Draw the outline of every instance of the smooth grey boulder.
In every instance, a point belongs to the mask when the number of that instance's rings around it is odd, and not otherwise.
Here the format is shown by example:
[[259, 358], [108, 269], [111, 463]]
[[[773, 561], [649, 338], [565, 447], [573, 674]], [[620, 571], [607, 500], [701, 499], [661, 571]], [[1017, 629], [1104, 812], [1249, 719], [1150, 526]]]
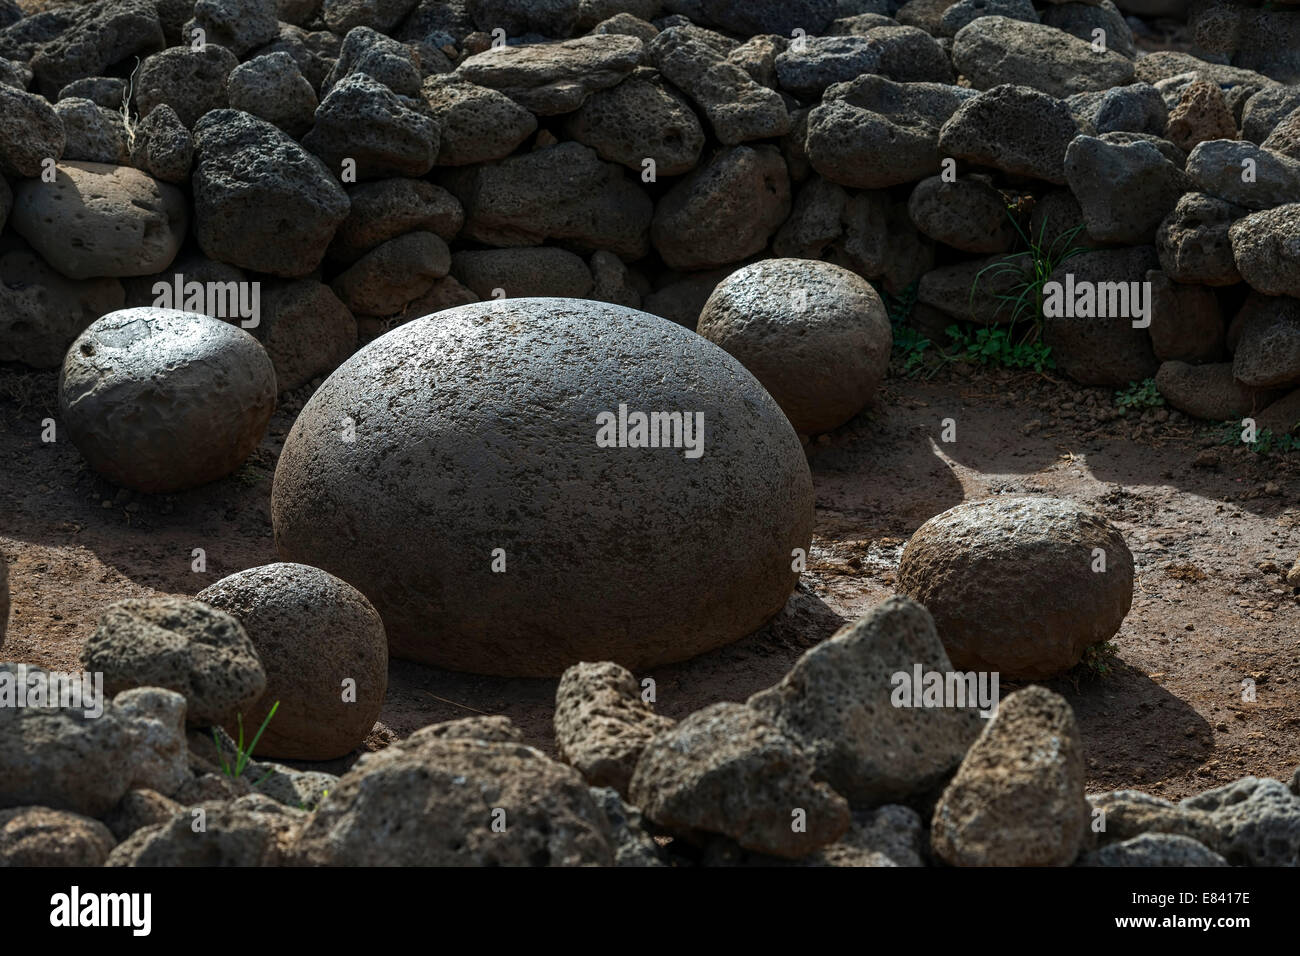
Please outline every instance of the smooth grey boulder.
[[[326, 381], [300, 413], [279, 460], [271, 499], [276, 544], [282, 558], [323, 568], [359, 588], [381, 612], [394, 656], [462, 670], [503, 675], [556, 675], [579, 660], [611, 660], [634, 669], [690, 657], [749, 634], [782, 608], [795, 583], [790, 552], [809, 544], [812, 510], [811, 481], [802, 448], [777, 404], [739, 363], [689, 330], [645, 313], [601, 303], [562, 299], [513, 299], [465, 306], [407, 323], [361, 350]], [[615, 435], [621, 405], [625, 414], [657, 411], [654, 445], [643, 431]], [[638, 528], [636, 536], [609, 535], [611, 524]], [[644, 356], [674, 355], [672, 372]], [[674, 412], [682, 412], [683, 429], [673, 432]]]
[[[320, 569], [299, 564], [274, 563], [231, 574], [201, 591], [196, 597], [240, 622], [266, 671], [266, 688], [254, 707], [243, 709], [244, 730], [260, 727], [275, 702], [280, 705], [258, 744], [258, 756], [300, 760], [328, 760], [344, 756], [362, 744], [379, 717], [387, 687], [388, 648], [382, 620], [370, 602], [352, 586]], [[221, 721], [229, 732], [236, 726], [228, 713]]]
[[1089, 821], [1089, 805], [1084, 795], [1084, 753], [1073, 711], [1065, 698], [1036, 685], [1009, 695], [969, 751], [933, 811], [930, 839], [933, 853], [952, 866], [1069, 866], [1080, 853]]
[[[1120, 533], [1101, 515], [1062, 499], [1025, 496], [1002, 496], [960, 504], [928, 520], [912, 535], [901, 556], [898, 575], [900, 591], [929, 609], [949, 657], [958, 670], [999, 671], [1004, 679], [1037, 679], [1057, 676], [1076, 664], [1088, 647], [1114, 637], [1133, 603], [1134, 560]], [[1016, 580], [1014, 592], [997, 587], [994, 581]]]
[[[910, 599], [894, 596], [805, 653], [781, 682], [750, 697], [747, 705], [765, 715], [815, 761], [818, 778], [827, 782], [856, 808], [883, 804], [930, 792], [953, 772], [982, 728], [979, 702], [973, 697], [957, 706], [917, 707], [909, 694], [900, 707], [898, 673], [913, 678], [914, 668], [944, 674], [954, 671], [928, 611]], [[990, 703], [990, 714], [997, 709], [996, 697]]]
[[96, 163], [71, 161], [56, 163], [54, 182], [32, 179], [21, 182], [16, 190], [11, 225], [53, 267], [70, 279], [148, 275], [166, 270], [178, 254], [189, 226], [189, 213], [184, 194], [175, 186], [160, 182], [133, 167]]
[[195, 234], [201, 248], [210, 259], [287, 278], [305, 276], [318, 267], [336, 230], [349, 213], [349, 201], [338, 181], [319, 159], [270, 123], [235, 110], [216, 110], [204, 116], [194, 129], [197, 164], [192, 181], [195, 212]]
[[234, 617], [201, 601], [170, 597], [127, 599], [109, 606], [100, 616], [95, 631], [82, 647], [81, 662], [87, 671], [104, 673], [105, 690], [111, 695], [136, 687], [161, 687], [181, 693], [186, 699], [186, 718], [193, 725], [206, 726], [233, 719], [237, 711], [246, 713], [267, 687], [267, 673], [246, 631]]
[[29, 695], [27, 707], [0, 706], [0, 808], [38, 806], [72, 811], [96, 818], [110, 811], [131, 788], [146, 787], [167, 795], [177, 790], [188, 776], [185, 739], [185, 700], [179, 693], [157, 688], [140, 688], [126, 691], [109, 700], [104, 698], [69, 700], [82, 705], [65, 707], [35, 704], [29, 699], [34, 677], [48, 686], [53, 676], [38, 667], [0, 662], [0, 690], [10, 697], [21, 684]]
[[1069, 144], [1079, 132], [1076, 121], [1064, 102], [1025, 86], [1004, 85], [995, 87], [961, 104], [941, 128], [938, 145], [940, 153], [1015, 175], [1027, 176], [1058, 184], [1066, 184], [1064, 161]]
[[93, 469], [118, 485], [149, 493], [168, 493], [208, 483], [234, 472], [262, 441], [275, 404], [276, 386], [273, 364], [260, 344], [248, 333], [234, 325], [207, 316], [164, 309], [136, 308], [111, 313], [93, 323], [70, 347], [58, 381], [61, 418], [70, 438]]
[[838, 427], [873, 402], [886, 373], [892, 346], [892, 332], [886, 309], [877, 291], [860, 276], [832, 263], [798, 259], [766, 259], [735, 271], [716, 287], [700, 315], [697, 332], [739, 360], [777, 401], [798, 433], [821, 433]]

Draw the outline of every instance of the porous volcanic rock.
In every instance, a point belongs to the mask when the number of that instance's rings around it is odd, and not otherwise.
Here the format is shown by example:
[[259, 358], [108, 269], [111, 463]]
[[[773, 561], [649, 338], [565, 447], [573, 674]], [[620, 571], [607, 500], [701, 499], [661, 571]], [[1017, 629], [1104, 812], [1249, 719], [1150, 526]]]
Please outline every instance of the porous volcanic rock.
[[111, 313], [93, 323], [70, 347], [61, 372], [58, 390], [62, 420], [71, 439], [93, 468], [115, 483], [140, 491], [162, 493], [194, 487], [231, 474], [252, 453], [264, 435], [275, 405], [276, 385], [272, 362], [252, 335], [235, 326], [207, 316], [156, 308], [135, 308]]
[[[632, 669], [686, 658], [749, 634], [782, 608], [795, 583], [791, 551], [809, 544], [812, 513], [811, 479], [801, 446], [779, 407], [738, 361], [680, 326], [628, 308], [568, 299], [510, 299], [464, 306], [405, 324], [355, 354], [314, 394], [294, 425], [277, 467], [271, 502], [277, 547], [284, 560], [307, 562], [347, 580], [370, 599], [383, 617], [393, 655], [457, 669], [503, 675], [556, 675], [579, 660], [612, 660]], [[614, 435], [621, 406], [631, 412], [689, 413], [692, 428], [704, 415], [703, 453], [688, 448], [686, 429], [654, 447], [639, 447], [641, 433]], [[674, 355], [672, 372], [645, 356]]]
[[[351, 585], [318, 568], [293, 563], [274, 563], [231, 574], [201, 591], [197, 597], [241, 622], [266, 669], [266, 689], [254, 708], [243, 710], [244, 730], [259, 727], [275, 701], [280, 705], [258, 744], [258, 756], [304, 760], [325, 760], [344, 756], [363, 742], [378, 718], [387, 687], [388, 648], [382, 621], [370, 602]], [[227, 731], [235, 725], [227, 718]]]
[[835, 428], [871, 404], [888, 367], [893, 335], [886, 310], [878, 293], [862, 277], [831, 263], [800, 259], [767, 259], [739, 269], [717, 286], [700, 315], [697, 332], [734, 356], [757, 378], [781, 406], [798, 433], [820, 433]]
[[1077, 663], [1088, 646], [1113, 638], [1132, 605], [1134, 573], [1132, 556], [1119, 532], [1103, 517], [1068, 501], [1044, 497], [1008, 496], [963, 503], [928, 520], [913, 535], [903, 551], [898, 572], [899, 590], [925, 605], [932, 615], [951, 661], [958, 670], [999, 671], [1004, 679], [1035, 679], [1058, 675]]
[[0, 867], [37, 867], [60, 866], [95, 867], [102, 866], [116, 843], [110, 830], [99, 821], [71, 812], [40, 807], [22, 807], [0, 811]]

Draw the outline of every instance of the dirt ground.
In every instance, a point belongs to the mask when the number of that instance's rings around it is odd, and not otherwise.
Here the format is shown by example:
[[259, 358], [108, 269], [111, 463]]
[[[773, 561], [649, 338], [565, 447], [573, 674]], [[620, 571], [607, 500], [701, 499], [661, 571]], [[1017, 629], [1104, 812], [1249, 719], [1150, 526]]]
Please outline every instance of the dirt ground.
[[[1139, 570], [1133, 607], [1114, 643], [1118, 654], [1105, 678], [1083, 668], [1049, 684], [1073, 703], [1085, 740], [1090, 790], [1132, 786], [1175, 799], [1250, 774], [1287, 778], [1300, 762], [1300, 597], [1282, 579], [1300, 552], [1300, 464], [1220, 445], [1217, 429], [1183, 420], [1111, 420], [1114, 394], [1034, 375], [954, 367], [928, 380], [891, 378], [879, 407], [808, 447], [817, 494], [817, 527], [809, 571], [785, 612], [758, 634], [697, 659], [653, 671], [659, 710], [678, 718], [717, 700], [739, 700], [779, 680], [801, 652], [892, 593], [898, 558], [906, 539], [924, 520], [964, 500], [1005, 493], [1042, 493], [1070, 498], [1102, 512], [1123, 532]], [[276, 561], [268, 503], [276, 456], [309, 388], [285, 400], [258, 452], [235, 476], [189, 493], [154, 497], [119, 491], [89, 471], [68, 441], [41, 442], [42, 419], [55, 416], [55, 376], [0, 369], [0, 549], [9, 562], [13, 609], [2, 659], [72, 670], [101, 608], [122, 598], [166, 593], [190, 596], [235, 570]], [[382, 722], [400, 737], [426, 724], [482, 713], [510, 715], [534, 744], [553, 752], [551, 718], [555, 681], [485, 678], [394, 661]], [[940, 441], [944, 418], [956, 421], [956, 442]], [[1242, 681], [1255, 681], [1257, 700], [1242, 701]], [[193, 571], [197, 548], [205, 552], [206, 570]], [[356, 756], [323, 767], [338, 771]]]

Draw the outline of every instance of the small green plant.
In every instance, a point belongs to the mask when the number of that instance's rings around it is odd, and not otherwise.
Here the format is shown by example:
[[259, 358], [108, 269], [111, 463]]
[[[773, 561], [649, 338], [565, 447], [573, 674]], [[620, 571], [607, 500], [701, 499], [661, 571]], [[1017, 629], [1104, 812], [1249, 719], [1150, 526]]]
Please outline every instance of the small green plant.
[[1265, 456], [1287, 454], [1300, 451], [1300, 436], [1287, 433], [1278, 434], [1269, 429], [1257, 431], [1254, 442], [1244, 442], [1242, 438], [1242, 428], [1238, 422], [1226, 422], [1221, 425], [1220, 445], [1233, 445], [1244, 444], [1253, 454]]
[[[278, 699], [273, 705], [246, 750], [244, 748], [244, 730], [242, 722], [242, 713], [237, 714], [238, 737], [232, 763], [227, 762], [218, 733], [217, 728], [213, 728], [212, 733], [222, 771], [232, 779], [239, 779], [247, 768], [251, 760], [255, 747], [278, 709]], [[271, 771], [253, 785], [255, 789], [275, 772]]]
[[1107, 641], [1102, 643], [1090, 645], [1085, 651], [1080, 663], [1083, 672], [1093, 679], [1106, 680], [1113, 676], [1118, 664], [1118, 649], [1112, 641]]
[[973, 362], [985, 366], [993, 365], [1013, 369], [1026, 369], [1041, 373], [1054, 368], [1056, 364], [1049, 347], [1039, 341], [1016, 341], [1008, 329], [993, 327], [978, 328], [969, 332], [954, 324], [945, 330], [954, 348], [946, 356], [952, 360]]
[[1085, 251], [1086, 247], [1075, 245], [1074, 240], [1085, 230], [1085, 224], [1081, 223], [1055, 237], [1051, 242], [1047, 242], [1047, 218], [1044, 219], [1036, 239], [1022, 228], [1009, 206], [1005, 212], [1028, 252], [1028, 268], [1023, 267], [1020, 257], [1003, 258], [986, 266], [977, 274], [970, 290], [969, 309], [974, 314], [975, 297], [981, 280], [989, 273], [991, 279], [1010, 277], [1011, 282], [1008, 291], [994, 294], [993, 298], [1011, 309], [1010, 324], [1013, 328], [1026, 317], [1032, 319], [1035, 327], [1035, 337], [1041, 322], [1043, 302], [1043, 289], [1052, 273], [1065, 261]]
[[1158, 390], [1154, 378], [1149, 378], [1139, 382], [1132, 382], [1128, 389], [1116, 392], [1115, 405], [1122, 409], [1128, 409], [1141, 410], [1163, 406], [1167, 403]]

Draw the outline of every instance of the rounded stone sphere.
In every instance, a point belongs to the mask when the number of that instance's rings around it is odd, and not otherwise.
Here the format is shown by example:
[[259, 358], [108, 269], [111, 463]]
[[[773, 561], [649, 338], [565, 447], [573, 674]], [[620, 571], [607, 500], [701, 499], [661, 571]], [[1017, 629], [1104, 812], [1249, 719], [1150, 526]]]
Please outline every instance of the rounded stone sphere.
[[929, 609], [952, 664], [959, 670], [996, 671], [1008, 679], [1041, 679], [1058, 675], [1077, 664], [1088, 647], [1115, 636], [1131, 607], [1134, 581], [1133, 558], [1121, 535], [1104, 517], [1068, 501], [1045, 497], [1008, 496], [963, 503], [930, 519], [915, 532], [904, 549], [898, 572], [899, 590]]
[[781, 609], [796, 582], [792, 551], [809, 547], [813, 515], [812, 479], [798, 437], [764, 388], [734, 358], [675, 323], [622, 306], [563, 298], [520, 298], [464, 305], [404, 324], [358, 352], [323, 383], [304, 408], [287, 439], [275, 473], [271, 510], [280, 557], [325, 568], [362, 590], [383, 616], [392, 655], [458, 670], [506, 676], [554, 676], [581, 660], [611, 660], [633, 669], [682, 660], [750, 634]]
[[[196, 599], [229, 614], [243, 625], [266, 670], [266, 689], [255, 705], [242, 714], [245, 740], [251, 739], [277, 699], [280, 704], [257, 746], [254, 756], [285, 759], [324, 760], [342, 757], [362, 744], [379, 717], [387, 687], [388, 646], [382, 621], [371, 603], [351, 585], [318, 568], [292, 563], [274, 563], [231, 574], [203, 590]], [[226, 730], [234, 736], [239, 731], [233, 720], [226, 721]]]
[[169, 493], [205, 484], [234, 472], [256, 448], [265, 432], [275, 405], [276, 383], [273, 365], [262, 346], [246, 331], [217, 319], [194, 313], [145, 307], [115, 311], [93, 322], [71, 346], [63, 363], [59, 386], [61, 417], [70, 438], [95, 470], [114, 483], [142, 492]]
[[829, 431], [845, 422], [872, 403], [886, 373], [892, 346], [892, 330], [884, 304], [872, 285], [854, 273], [832, 263], [803, 259], [768, 259], [743, 267], [727, 277], [713, 290], [700, 315], [697, 332], [738, 359], [772, 394], [798, 432], [808, 434]]

